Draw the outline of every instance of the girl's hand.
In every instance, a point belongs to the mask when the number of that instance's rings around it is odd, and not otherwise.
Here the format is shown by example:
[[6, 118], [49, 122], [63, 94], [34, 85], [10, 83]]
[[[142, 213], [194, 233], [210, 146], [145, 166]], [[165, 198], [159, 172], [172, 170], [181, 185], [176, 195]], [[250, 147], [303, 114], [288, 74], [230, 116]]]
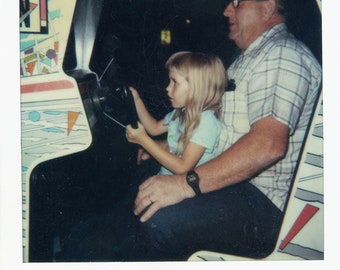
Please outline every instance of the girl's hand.
[[138, 128], [136, 129], [132, 128], [131, 125], [127, 125], [126, 128], [126, 137], [129, 142], [141, 145], [143, 146], [143, 143], [148, 136], [142, 124], [138, 122]]
[[130, 86], [129, 89], [131, 92], [135, 102], [137, 102], [140, 98], [138, 91], [134, 88]]
[[137, 158], [137, 165], [141, 165], [142, 162], [151, 158], [150, 154], [143, 149], [145, 148], [140, 148], [138, 149]]

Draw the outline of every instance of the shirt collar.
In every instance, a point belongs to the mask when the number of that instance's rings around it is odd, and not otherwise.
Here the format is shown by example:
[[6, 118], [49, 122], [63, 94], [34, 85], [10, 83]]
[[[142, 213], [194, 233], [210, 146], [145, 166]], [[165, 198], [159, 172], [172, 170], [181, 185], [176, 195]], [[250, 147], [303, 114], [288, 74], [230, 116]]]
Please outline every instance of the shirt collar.
[[265, 32], [261, 35], [252, 43], [250, 45], [244, 52], [243, 54], [246, 54], [259, 47], [272, 36], [273, 36], [279, 32], [286, 31], [287, 27], [285, 23], [281, 23], [274, 26]]

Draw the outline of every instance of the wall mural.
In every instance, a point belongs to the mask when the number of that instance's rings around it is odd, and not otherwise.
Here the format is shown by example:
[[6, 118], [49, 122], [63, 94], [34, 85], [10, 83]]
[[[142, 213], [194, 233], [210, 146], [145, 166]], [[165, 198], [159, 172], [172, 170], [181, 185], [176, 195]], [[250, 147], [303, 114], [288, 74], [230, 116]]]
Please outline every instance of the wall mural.
[[29, 209], [29, 184], [30, 174], [36, 165], [44, 161], [80, 151], [85, 149], [91, 144], [91, 132], [77, 84], [74, 79], [64, 74], [62, 66], [64, 56], [76, 1], [72, 0], [20, 0], [20, 60], [21, 94], [22, 166], [23, 238], [24, 261], [28, 261]]

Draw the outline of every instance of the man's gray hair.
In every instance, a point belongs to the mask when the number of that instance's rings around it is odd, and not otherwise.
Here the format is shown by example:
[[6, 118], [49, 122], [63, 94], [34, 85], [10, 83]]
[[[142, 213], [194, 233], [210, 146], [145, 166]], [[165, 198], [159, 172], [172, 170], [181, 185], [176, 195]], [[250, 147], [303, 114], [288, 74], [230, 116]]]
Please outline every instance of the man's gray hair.
[[286, 17], [287, 13], [286, 4], [287, 0], [275, 0], [277, 4], [278, 8], [278, 11], [281, 16]]

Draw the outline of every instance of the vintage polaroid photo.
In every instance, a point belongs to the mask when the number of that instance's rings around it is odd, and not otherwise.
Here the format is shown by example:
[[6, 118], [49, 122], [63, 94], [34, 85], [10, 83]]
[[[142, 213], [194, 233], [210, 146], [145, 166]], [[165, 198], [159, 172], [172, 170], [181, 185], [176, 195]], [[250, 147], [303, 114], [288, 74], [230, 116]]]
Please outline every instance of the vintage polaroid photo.
[[[15, 242], [8, 244], [1, 239], [1, 249], [15, 246], [16, 253], [14, 263], [19, 269], [43, 268], [82, 269], [143, 268], [204, 267], [207, 262], [217, 268], [235, 264], [241, 268], [248, 263], [258, 263], [262, 268], [308, 264], [309, 269], [322, 266], [327, 257], [326, 243], [325, 202], [330, 200], [325, 193], [325, 128], [324, 97], [328, 94], [330, 84], [326, 79], [321, 82], [302, 142], [294, 155], [298, 155], [282, 210], [282, 219], [271, 251], [263, 255], [253, 255], [237, 251], [229, 253], [212, 244], [206, 246], [193, 240], [183, 246], [193, 246], [190, 253], [167, 244], [169, 255], [162, 257], [162, 252], [146, 243], [138, 243], [140, 228], [135, 227], [136, 220], [125, 213], [131, 213], [141, 184], [152, 176], [160, 174], [161, 161], [153, 155], [139, 165], [141, 145], [131, 142], [129, 129], [139, 129], [140, 111], [130, 87], [136, 88], [148, 112], [158, 122], [179, 106], [168, 96], [169, 84], [181, 84], [170, 76], [165, 65], [171, 55], [182, 50], [217, 55], [227, 70], [242, 52], [229, 34], [238, 17], [226, 19], [226, 7], [240, 13], [249, 5], [255, 10], [267, 2], [282, 2], [274, 0], [243, 0], [236, 1], [214, 0], [167, 1], [143, 0], [19, 0], [14, 8], [20, 11], [18, 28], [12, 30], [19, 39], [13, 53], [18, 55], [17, 73], [11, 81], [16, 81], [15, 103], [17, 126], [16, 146], [6, 146], [17, 151], [15, 173], [10, 172], [15, 194], [10, 196], [16, 200], [15, 212], [7, 216], [15, 221]], [[287, 8], [287, 29], [308, 47], [320, 66], [324, 78], [326, 53], [325, 40], [325, 4], [320, 0], [285, 1]], [[243, 87], [242, 82], [229, 78], [225, 86], [225, 93], [233, 92], [238, 97], [237, 89]], [[154, 199], [149, 198], [150, 204], [138, 215], [143, 216], [157, 205]], [[155, 142], [168, 139], [167, 133], [147, 136]], [[3, 181], [1, 189], [5, 193], [8, 177]], [[6, 212], [1, 212], [1, 221], [6, 220]], [[211, 216], [202, 209], [202, 218]], [[181, 242], [174, 236], [173, 243]], [[155, 212], [162, 211], [162, 205]]]

